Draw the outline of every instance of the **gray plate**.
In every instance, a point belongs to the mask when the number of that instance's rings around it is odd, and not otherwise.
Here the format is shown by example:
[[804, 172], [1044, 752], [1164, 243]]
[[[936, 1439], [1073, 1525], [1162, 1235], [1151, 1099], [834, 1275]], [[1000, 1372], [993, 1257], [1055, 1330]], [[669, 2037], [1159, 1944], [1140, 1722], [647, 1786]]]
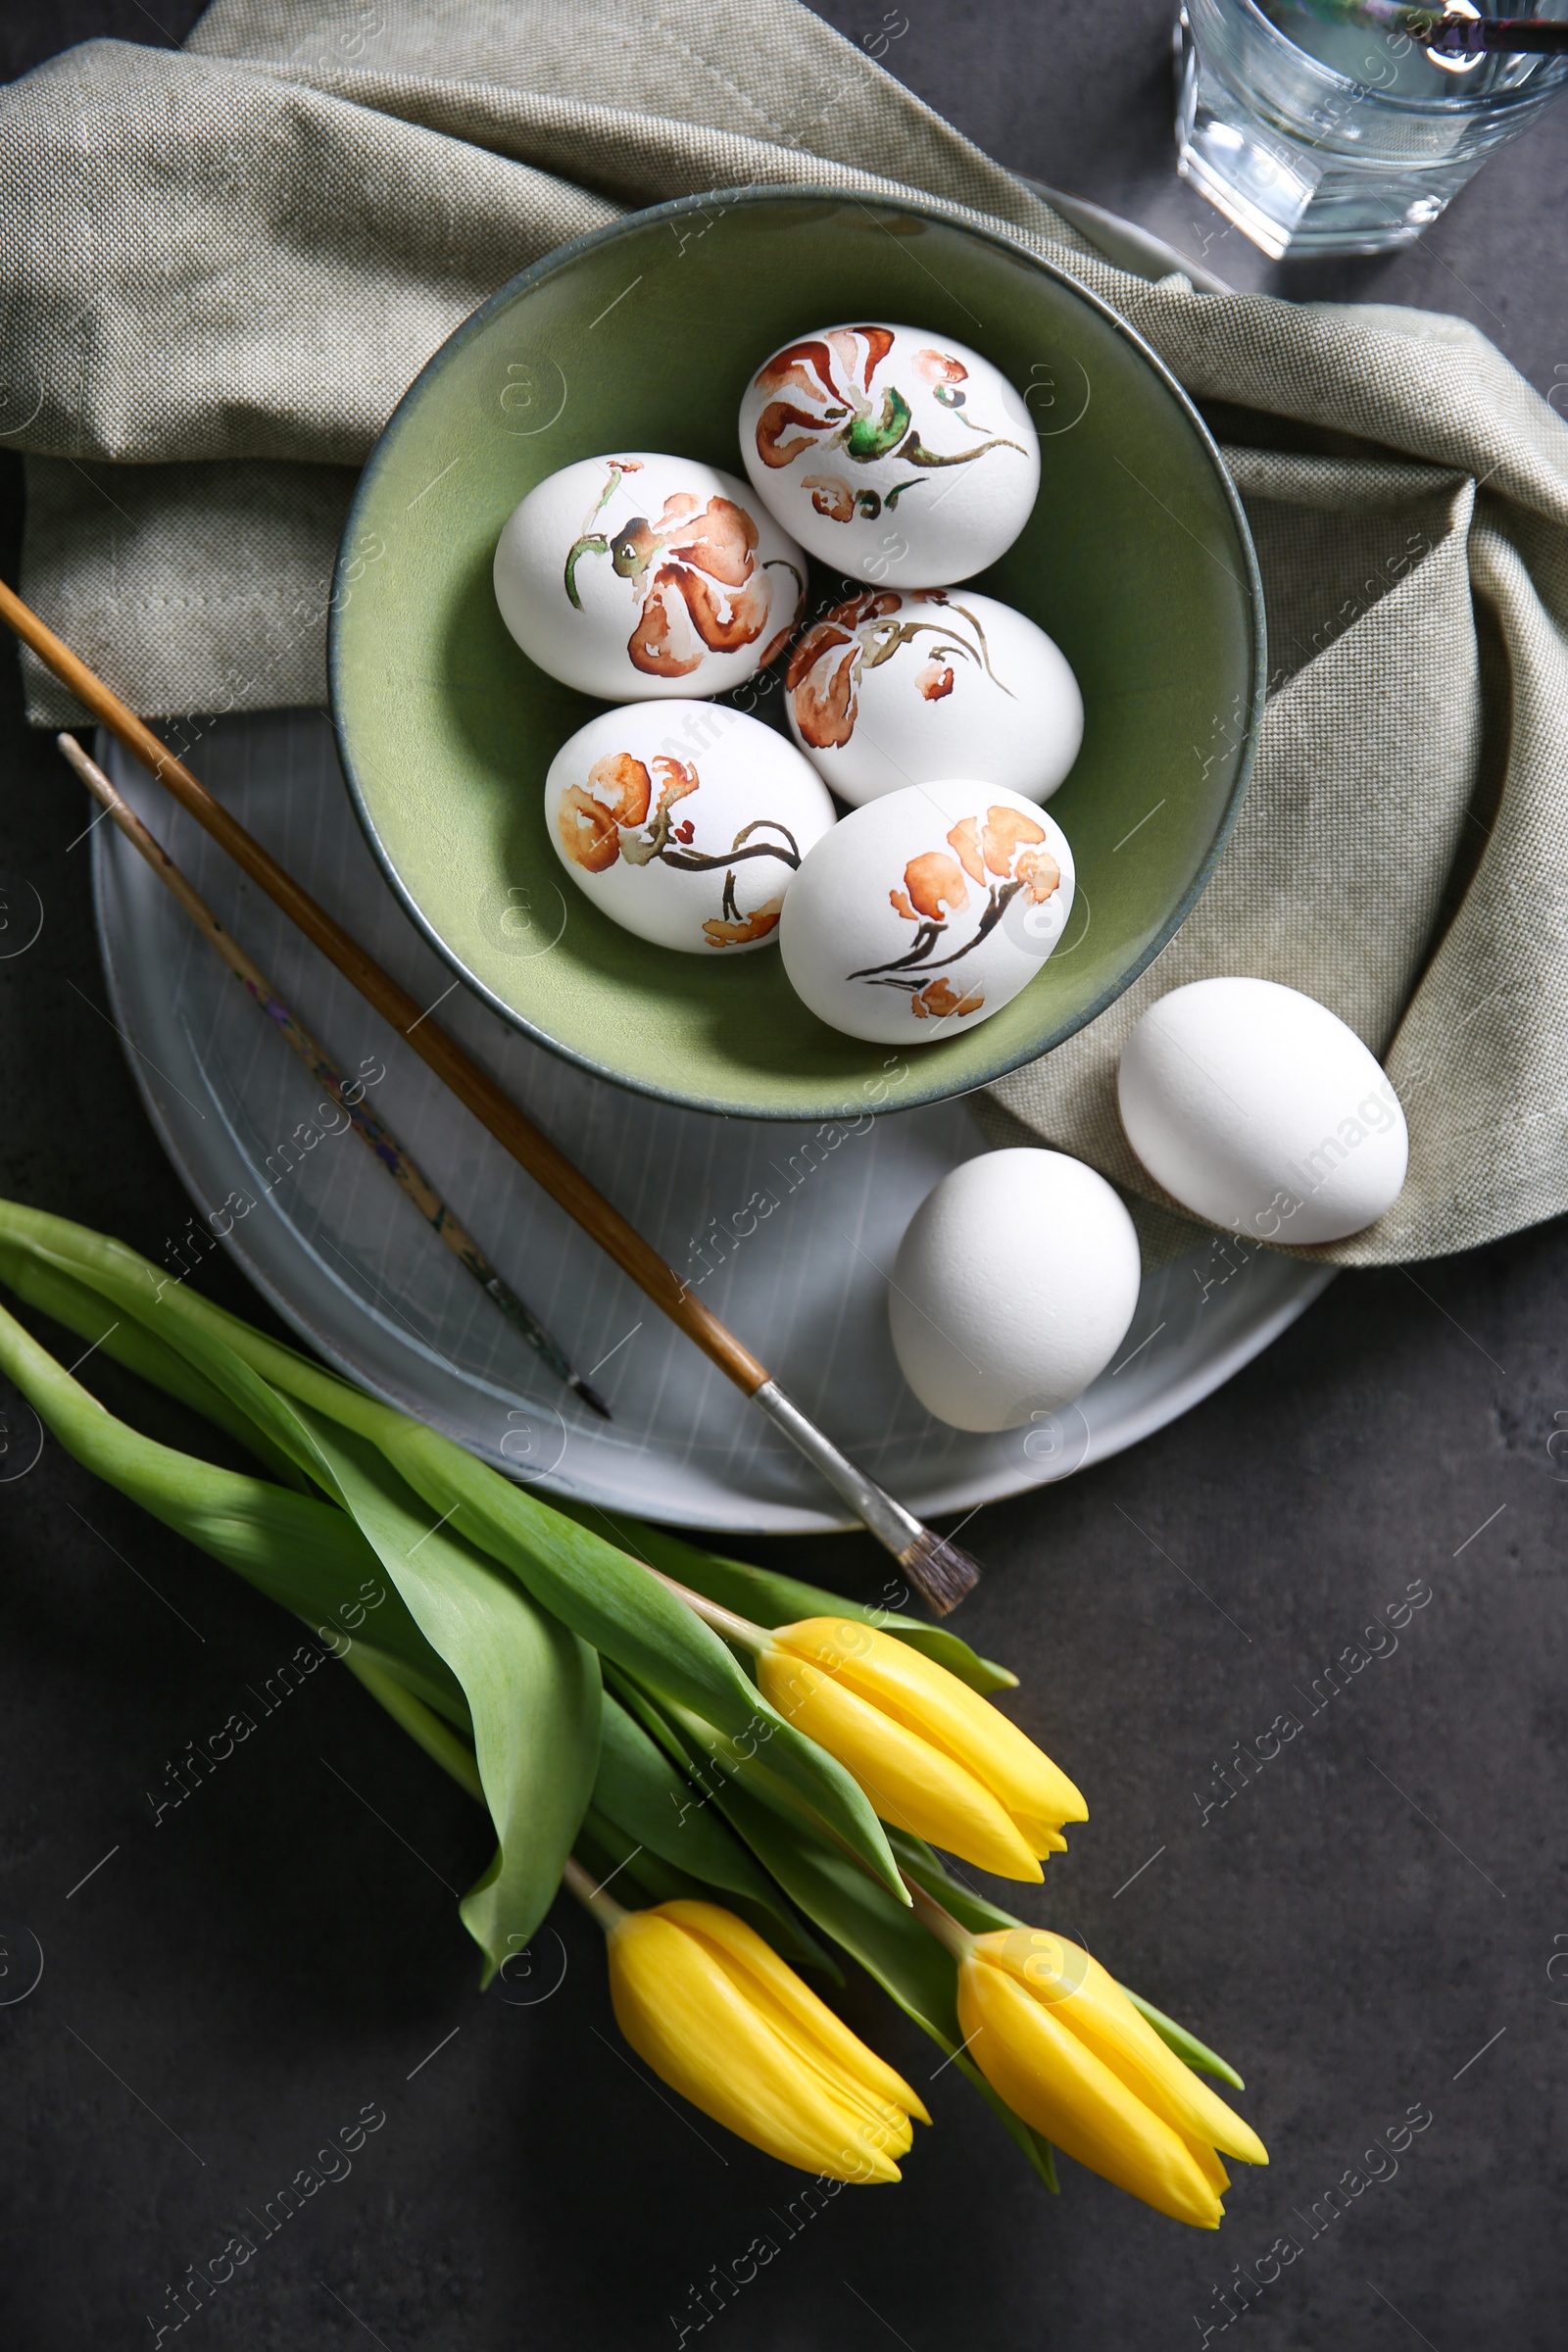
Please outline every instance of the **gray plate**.
[[[94, 830], [95, 889], [109, 996], [151, 1119], [200, 1211], [196, 1232], [230, 1226], [224, 1246], [308, 1345], [357, 1381], [531, 1482], [664, 1521], [758, 1532], [819, 1531], [843, 1524], [842, 1511], [781, 1439], [528, 1180], [398, 1038], [140, 769], [105, 742], [99, 756], [178, 862], [341, 1065], [384, 1068], [369, 1097], [514, 1285], [612, 1401], [615, 1421], [604, 1426], [559, 1387], [352, 1133], [322, 1133], [318, 1087], [136, 855], [106, 822]], [[1120, 1360], [1072, 1407], [1028, 1429], [987, 1438], [953, 1431], [927, 1417], [900, 1377], [887, 1331], [884, 1276], [912, 1210], [943, 1173], [985, 1147], [961, 1102], [823, 1129], [729, 1120], [666, 1106], [593, 1079], [520, 1037], [461, 987], [398, 910], [356, 825], [324, 714], [272, 712], [211, 722], [191, 756], [206, 783], [531, 1112], [844, 1446], [922, 1516], [943, 1516], [1060, 1477], [1167, 1424], [1260, 1351], [1322, 1289], [1330, 1272], [1214, 1238], [1147, 1279]], [[171, 1234], [168, 1263], [191, 1262]]]

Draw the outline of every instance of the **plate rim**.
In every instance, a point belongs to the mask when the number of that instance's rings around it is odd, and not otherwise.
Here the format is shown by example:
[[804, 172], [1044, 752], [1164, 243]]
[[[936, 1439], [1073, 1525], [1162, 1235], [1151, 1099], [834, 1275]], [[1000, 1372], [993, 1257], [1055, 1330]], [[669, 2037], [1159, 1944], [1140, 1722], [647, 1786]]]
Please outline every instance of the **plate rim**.
[[[420, 936], [462, 983], [513, 1029], [587, 1074], [634, 1094], [710, 1115], [786, 1124], [837, 1116], [846, 1104], [768, 1106], [678, 1091], [636, 1078], [551, 1035], [506, 1002], [443, 940], [406, 886], [378, 832], [357, 771], [342, 711], [342, 618], [353, 583], [346, 577], [369, 494], [407, 414], [454, 352], [530, 291], [588, 253], [638, 228], [703, 211], [789, 201], [845, 204], [852, 192], [813, 182], [707, 191], [635, 211], [556, 248], [509, 280], [464, 319], [427, 359], [389, 416], [360, 475], [335, 560], [328, 612], [327, 676], [330, 723], [352, 807], [381, 873]], [[1117, 983], [1040, 1041], [958, 1085], [933, 1080], [897, 1105], [910, 1109], [975, 1093], [1050, 1053], [1109, 1008], [1170, 944], [1205, 891], [1236, 823], [1255, 766], [1267, 678], [1266, 621], [1257, 557], [1237, 486], [1197, 405], [1157, 353], [1128, 320], [1062, 267], [1035, 253], [1023, 240], [980, 224], [959, 209], [927, 200], [879, 195], [872, 201], [879, 209], [941, 221], [1001, 250], [1062, 285], [1133, 347], [1173, 397], [1205, 453], [1227, 505], [1245, 564], [1247, 612], [1252, 654], [1241, 760], [1216, 831], [1190, 884], [1168, 919]]]

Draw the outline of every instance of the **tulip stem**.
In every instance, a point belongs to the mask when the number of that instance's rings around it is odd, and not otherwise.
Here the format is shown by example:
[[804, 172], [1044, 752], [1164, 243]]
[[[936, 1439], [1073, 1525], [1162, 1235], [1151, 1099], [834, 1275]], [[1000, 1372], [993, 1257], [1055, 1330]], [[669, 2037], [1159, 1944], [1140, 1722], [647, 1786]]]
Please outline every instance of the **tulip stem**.
[[608, 1934], [627, 1915], [625, 1908], [610, 1895], [589, 1871], [573, 1855], [566, 1858], [562, 1881]]
[[972, 1948], [973, 1938], [960, 1922], [908, 1874], [901, 1872], [916, 1917], [956, 1960], [962, 1961]]
[[701, 1594], [655, 1568], [649, 1571], [707, 1624], [728, 1642], [758, 1654], [768, 1645], [771, 1637], [767, 1630]]

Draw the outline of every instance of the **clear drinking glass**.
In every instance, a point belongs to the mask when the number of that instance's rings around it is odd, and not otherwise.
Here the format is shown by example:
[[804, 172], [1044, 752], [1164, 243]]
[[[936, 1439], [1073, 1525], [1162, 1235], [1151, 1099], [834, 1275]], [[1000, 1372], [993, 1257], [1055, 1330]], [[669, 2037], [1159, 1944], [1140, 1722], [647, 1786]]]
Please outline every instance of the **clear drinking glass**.
[[[1411, 38], [1365, 24], [1324, 23], [1287, 0], [1184, 0], [1179, 23], [1178, 168], [1217, 209], [1268, 255], [1378, 252], [1411, 242], [1438, 217], [1493, 148], [1522, 131], [1568, 82], [1568, 57], [1496, 54], [1439, 62]], [[1568, 17], [1568, 0], [1484, 0], [1464, 14]]]

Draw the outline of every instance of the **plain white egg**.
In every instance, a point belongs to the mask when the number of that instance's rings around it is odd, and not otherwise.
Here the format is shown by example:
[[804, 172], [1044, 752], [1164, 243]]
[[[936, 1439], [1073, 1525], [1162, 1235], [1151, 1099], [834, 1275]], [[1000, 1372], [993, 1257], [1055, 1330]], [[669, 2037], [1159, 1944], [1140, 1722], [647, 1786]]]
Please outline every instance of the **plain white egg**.
[[720, 705], [662, 702], [636, 704], [600, 714], [567, 740], [552, 762], [545, 784], [545, 814], [552, 843], [571, 879], [612, 921], [658, 946], [705, 955], [741, 953], [773, 942], [787, 892], [807, 852], [835, 826], [832, 798], [808, 762], [773, 729]]
[[815, 329], [776, 351], [762, 364], [742, 399], [738, 432], [748, 477], [781, 525], [817, 558], [850, 577], [880, 585], [946, 586], [982, 570], [1009, 548], [1029, 518], [1040, 483], [1040, 447], [1027, 406], [995, 365], [966, 346], [920, 328], [860, 323]]
[[540, 482], [514, 510], [499, 538], [492, 572], [497, 604], [512, 637], [540, 668], [569, 687], [611, 701], [708, 696], [738, 686], [780, 652], [805, 602], [805, 557], [755, 495], [734, 476], [692, 460], [639, 452], [580, 461]]
[[1135, 1153], [1169, 1195], [1209, 1223], [1257, 1239], [1303, 1245], [1338, 1240], [1367, 1227], [1393, 1204], [1404, 1182], [1409, 1149], [1405, 1119], [1392, 1084], [1361, 1039], [1322, 1004], [1292, 988], [1264, 980], [1224, 977], [1180, 986], [1144, 1012], [1123, 1048], [1117, 1080], [1121, 1120]]
[[861, 1040], [909, 1046], [950, 1038], [1000, 1011], [1034, 977], [1060, 938], [1071, 910], [1075, 870], [1066, 838], [1051, 816], [1017, 794], [973, 780], [939, 779], [877, 798], [844, 817], [806, 857], [786, 903], [779, 942], [787, 975], [802, 1000], [829, 1026]]
[[786, 669], [786, 710], [793, 736], [840, 799], [857, 806], [908, 785], [962, 772], [978, 775], [1041, 804], [1062, 783], [1077, 757], [1084, 730], [1083, 702], [1071, 667], [1054, 641], [1022, 612], [969, 589], [873, 590], [837, 607], [803, 635]]
[[901, 1241], [888, 1293], [893, 1344], [906, 1380], [932, 1415], [961, 1430], [1004, 1431], [1054, 1412], [1080, 1395], [1110, 1361], [1128, 1331], [1140, 1295], [1141, 1263], [1136, 1230], [1120, 1196], [1098, 1172], [1066, 1154], [1032, 1148], [986, 1153], [956, 1168], [929, 1193]]

